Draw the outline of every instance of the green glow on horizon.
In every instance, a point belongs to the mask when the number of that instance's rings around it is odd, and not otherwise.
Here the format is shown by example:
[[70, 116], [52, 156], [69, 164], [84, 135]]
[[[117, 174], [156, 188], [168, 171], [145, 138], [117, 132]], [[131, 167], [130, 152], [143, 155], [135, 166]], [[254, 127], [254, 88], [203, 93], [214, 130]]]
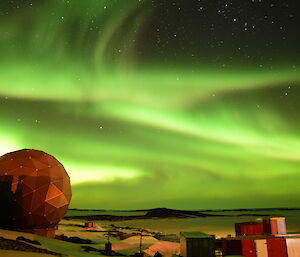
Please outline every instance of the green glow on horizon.
[[[158, 60], [150, 60], [138, 56], [137, 47], [144, 26], [153, 13], [149, 1], [122, 0], [110, 0], [64, 1], [52, 0], [39, 5], [37, 9], [19, 10], [0, 21], [0, 106], [0, 154], [22, 148], [35, 148], [51, 153], [66, 166], [73, 184], [73, 195], [72, 208], [131, 209], [158, 207], [185, 208], [225, 208], [299, 206], [300, 123], [298, 119], [300, 86], [299, 67], [288, 60], [272, 67], [257, 68], [253, 63], [242, 64], [238, 61], [230, 68], [222, 68], [203, 62], [197, 66], [189, 62], [164, 64]], [[89, 200], [85, 195], [94, 195]]]

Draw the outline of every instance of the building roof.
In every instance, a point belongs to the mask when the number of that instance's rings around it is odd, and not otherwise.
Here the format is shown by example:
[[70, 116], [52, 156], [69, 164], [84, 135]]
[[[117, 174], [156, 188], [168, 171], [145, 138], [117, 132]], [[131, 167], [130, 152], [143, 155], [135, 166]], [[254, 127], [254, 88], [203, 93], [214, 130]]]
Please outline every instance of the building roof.
[[242, 236], [244, 235], [233, 237], [228, 237], [222, 239], [231, 240], [255, 240], [273, 238], [295, 238], [293, 239], [299, 238], [300, 240], [300, 234], [282, 234], [278, 235], [248, 235]]
[[271, 217], [268, 219], [273, 220], [284, 220], [287, 218], [283, 217]]
[[261, 225], [264, 223], [261, 221], [251, 221], [247, 222], [235, 223], [235, 225]]
[[180, 232], [180, 236], [181, 235], [186, 238], [214, 238], [214, 236], [213, 235], [209, 235], [201, 232]]

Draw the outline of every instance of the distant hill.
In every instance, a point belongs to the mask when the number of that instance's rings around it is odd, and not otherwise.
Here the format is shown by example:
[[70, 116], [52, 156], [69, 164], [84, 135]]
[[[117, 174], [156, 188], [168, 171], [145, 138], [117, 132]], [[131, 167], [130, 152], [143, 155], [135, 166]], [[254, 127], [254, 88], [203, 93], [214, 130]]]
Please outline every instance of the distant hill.
[[[153, 219], [176, 218], [180, 218], [213, 217], [236, 216], [234, 217], [243, 216], [270, 216], [267, 214], [257, 214], [253, 213], [249, 214], [245, 213], [235, 214], [221, 214], [220, 212], [224, 211], [228, 212], [233, 211], [237, 212], [238, 211], [256, 211], [253, 209], [225, 210], [220, 210], [216, 211], [212, 210], [198, 211], [184, 210], [180, 210], [165, 208], [155, 208], [153, 209], [144, 210], [122, 211], [116, 211], [94, 210], [96, 209], [91, 210], [83, 209], [85, 210], [77, 209], [70, 209], [71, 212], [65, 216], [65, 219], [76, 219], [97, 220], [101, 220], [118, 221], [125, 220], [148, 219]], [[255, 209], [258, 211], [267, 210], [269, 209]], [[274, 210], [273, 208], [269, 210]], [[214, 212], [219, 212], [218, 214]]]
[[[222, 215], [206, 214], [202, 213], [199, 211], [195, 211], [177, 210], [165, 208], [157, 208], [155, 209], [144, 210], [136, 211], [132, 211], [133, 213], [146, 212], [145, 214], [141, 215], [118, 215], [118, 210], [117, 212], [116, 210], [114, 215], [106, 215], [104, 211], [103, 214], [95, 215], [88, 215], [88, 212], [85, 210], [82, 215], [68, 215], [64, 218], [66, 219], [84, 219], [82, 218], [89, 220], [109, 220], [114, 221], [123, 220], [142, 219], [165, 218], [186, 218], [197, 217], [220, 216], [224, 216]], [[81, 211], [77, 209], [76, 209], [76, 211]], [[130, 214], [130, 211], [126, 211], [129, 212]]]

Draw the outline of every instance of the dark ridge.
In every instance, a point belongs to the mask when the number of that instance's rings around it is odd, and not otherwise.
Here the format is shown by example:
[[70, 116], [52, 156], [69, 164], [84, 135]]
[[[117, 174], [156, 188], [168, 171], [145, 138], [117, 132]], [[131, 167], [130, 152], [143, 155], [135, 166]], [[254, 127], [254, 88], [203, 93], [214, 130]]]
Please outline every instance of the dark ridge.
[[123, 216], [105, 215], [87, 215], [79, 216], [81, 215], [77, 215], [75, 216], [68, 216], [64, 218], [65, 220], [78, 219], [83, 219], [91, 221], [99, 220], [116, 221], [120, 221], [138, 219], [146, 219], [146, 217], [144, 216]]
[[252, 216], [257, 217], [269, 217], [272, 215], [266, 214], [240, 214], [236, 215], [225, 215], [228, 216], [237, 217], [241, 217], [245, 216], [245, 217], [249, 216], [254, 217]]
[[28, 252], [32, 252], [48, 254], [62, 257], [65, 256], [65, 255], [44, 249], [33, 246], [27, 243], [9, 239], [6, 239], [2, 237], [0, 237], [0, 249], [7, 250], [21, 251]]
[[[149, 209], [145, 215], [122, 216], [116, 215], [86, 215], [66, 216], [65, 218], [66, 220], [75, 219], [84, 219], [92, 221], [98, 220], [115, 221], [135, 220], [140, 219], [171, 218], [189, 218], [204, 217], [202, 218], [209, 217], [236, 217], [247, 216], [254, 217], [252, 216], [259, 217], [267, 217], [271, 215], [267, 214], [259, 214], [255, 213], [249, 214], [241, 213], [243, 214], [232, 214], [228, 215], [220, 214], [210, 214], [199, 211], [177, 210], [165, 208], [157, 208], [153, 209]], [[240, 209], [241, 212], [244, 209]]]
[[66, 236], [63, 234], [59, 235], [56, 235], [55, 238], [56, 239], [68, 242], [79, 244], [94, 244], [91, 240], [87, 239], [83, 239], [75, 236], [76, 237], [70, 237]]
[[20, 236], [16, 238], [16, 240], [21, 241], [22, 241], [32, 244], [36, 245], [40, 245], [42, 244], [38, 241], [29, 239], [22, 236]]
[[203, 217], [212, 216], [208, 214], [204, 214], [198, 211], [193, 211], [177, 210], [165, 208], [158, 208], [150, 210], [149, 210], [146, 215], [143, 216], [150, 217], [168, 218], [171, 217], [181, 217], [185, 218], [191, 216]]
[[150, 210], [144, 215], [125, 216], [109, 215], [86, 215], [82, 216], [78, 215], [74, 216], [68, 216], [64, 218], [67, 219], [78, 219], [97, 220], [120, 221], [129, 220], [142, 219], [163, 218], [191, 218], [196, 217], [225, 216], [223, 215], [219, 215], [205, 214], [198, 211], [186, 211], [176, 210], [164, 208], [158, 208]]
[[251, 212], [258, 211], [289, 211], [300, 210], [300, 208], [253, 208], [251, 209], [227, 209], [211, 210], [200, 210], [203, 212], [228, 212], [243, 211], [247, 211]]
[[232, 209], [210, 209], [190, 210], [181, 210], [166, 208], [158, 207], [160, 208], [144, 209], [122, 210], [116, 210], [96, 209], [85, 209], [71, 208], [67, 210], [82, 211], [106, 211], [125, 212], [146, 212], [158, 210], [165, 210], [184, 211], [190, 211], [195, 212], [193, 211], [204, 212], [217, 212], [228, 211], [226, 212], [233, 211], [231, 212], [238, 211], [268, 211], [285, 210], [289, 211], [296, 210], [300, 210], [300, 208], [290, 208], [286, 207], [272, 208], [254, 208], [246, 209], [248, 208]]
[[69, 210], [80, 211], [106, 211], [108, 210], [100, 209], [81, 209], [75, 208], [71, 208], [67, 210], [71, 211]]
[[176, 234], [171, 234], [167, 235], [161, 234], [157, 234], [153, 236], [155, 238], [161, 241], [175, 242], [178, 243], [180, 242], [180, 240]]
[[89, 253], [92, 252], [96, 252], [106, 256], [127, 256], [122, 254], [121, 254], [114, 251], [111, 251], [111, 254], [108, 255], [105, 250], [101, 250], [90, 246], [81, 246], [81, 247], [84, 251]]
[[254, 217], [252, 216], [259, 217], [267, 217], [272, 215], [266, 214], [253, 213], [249, 214], [245, 213], [237, 214], [231, 213], [233, 214], [213, 214], [219, 212], [244, 212], [267, 211], [265, 212], [272, 211], [280, 211], [280, 210], [284, 211], [300, 210], [300, 208], [266, 208], [244, 209], [232, 209], [210, 210], [200, 210], [202, 211], [194, 210], [180, 210], [165, 208], [153, 208], [155, 209], [134, 210], [130, 211], [128, 210], [125, 212], [148, 212], [143, 215], [131, 215], [127, 216], [117, 215], [83, 215], [65, 216], [65, 220], [76, 219], [84, 219], [92, 221], [95, 220], [120, 221], [140, 219], [166, 218], [185, 218], [208, 217], [238, 217], [245, 216]]
[[63, 224], [63, 226], [70, 226], [75, 227], [73, 226], [77, 227], [84, 228], [86, 227], [84, 225], [76, 224]]

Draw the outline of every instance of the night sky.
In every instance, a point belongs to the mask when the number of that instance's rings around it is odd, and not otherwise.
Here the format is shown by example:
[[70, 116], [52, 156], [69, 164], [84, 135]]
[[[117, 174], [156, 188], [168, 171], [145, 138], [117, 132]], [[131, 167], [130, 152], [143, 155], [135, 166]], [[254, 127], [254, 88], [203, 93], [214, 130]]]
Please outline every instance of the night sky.
[[141, 0], [0, 0], [0, 154], [24, 148], [32, 148], [45, 151], [53, 155], [64, 164], [73, 184], [73, 196], [71, 207], [107, 209], [136, 209], [162, 207], [187, 209], [277, 207], [300, 207], [300, 59], [299, 12], [295, 1], [249, 0], [220, 1], [204, 0], [157, 1]]

